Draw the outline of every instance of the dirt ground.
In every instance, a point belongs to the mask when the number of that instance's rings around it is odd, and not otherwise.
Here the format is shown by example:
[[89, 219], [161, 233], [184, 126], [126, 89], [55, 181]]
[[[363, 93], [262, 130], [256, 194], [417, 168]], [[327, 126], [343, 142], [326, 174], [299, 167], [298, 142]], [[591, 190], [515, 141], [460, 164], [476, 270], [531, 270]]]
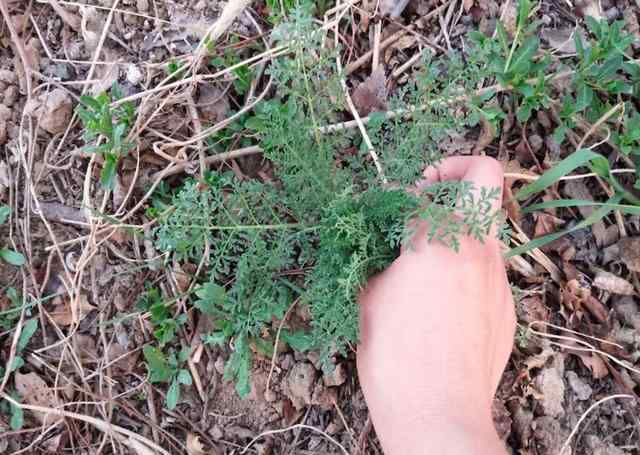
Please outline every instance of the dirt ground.
[[[317, 355], [283, 350], [272, 359], [261, 355], [253, 365], [251, 396], [242, 400], [222, 373], [231, 348], [204, 346], [199, 338], [205, 326], [181, 330], [181, 342], [195, 353], [188, 364], [195, 385], [184, 388], [180, 404], [172, 412], [163, 407], [167, 386], [148, 383], [141, 349], [150, 336], [150, 322], [134, 310], [146, 281], [167, 289], [182, 289], [185, 272], [158, 265], [156, 250], [137, 232], [87, 220], [108, 205], [135, 225], [146, 223], [144, 194], [168, 161], [166, 155], [155, 153], [154, 145], [167, 136], [176, 143], [193, 135], [189, 99], [207, 124], [218, 122], [242, 106], [223, 94], [229, 80], [204, 79], [169, 99], [152, 93], [170, 61], [191, 55], [228, 3], [215, 0], [85, 0], [78, 2], [22, 0], [0, 0], [13, 23], [0, 26], [0, 203], [13, 207], [13, 221], [0, 227], [0, 238], [26, 254], [29, 264], [21, 269], [0, 261], [0, 310], [10, 308], [6, 290], [12, 286], [37, 301], [31, 313], [40, 320], [39, 329], [23, 356], [25, 363], [0, 390], [13, 388], [27, 393], [29, 404], [46, 407], [60, 406], [85, 418], [45, 416], [35, 411], [25, 411], [23, 428], [11, 430], [8, 407], [0, 408], [0, 453], [155, 453], [131, 435], [110, 438], [106, 423], [128, 430], [175, 454], [341, 454], [382, 454], [357, 379], [354, 353], [339, 358], [333, 374], [323, 375]], [[528, 455], [585, 454], [612, 455], [639, 454], [640, 423], [636, 395], [640, 381], [640, 310], [637, 297], [640, 250], [640, 218], [631, 215], [622, 221], [611, 218], [556, 241], [533, 255], [510, 260], [507, 271], [516, 291], [519, 327], [511, 358], [493, 407], [496, 427], [512, 454]], [[101, 93], [118, 81], [126, 96], [140, 95], [149, 111], [159, 109], [140, 138], [138, 155], [125, 158], [109, 200], [96, 182], [99, 177], [95, 156], [82, 151], [81, 131], [73, 113], [82, 93]], [[499, 159], [510, 172], [536, 172], [536, 162], [549, 163], [566, 153], [550, 140], [549, 115], [541, 111], [523, 127], [504, 128], [483, 150]], [[498, 17], [509, 17], [509, 0], [456, 0], [445, 4], [444, 13], [415, 28], [424, 40], [442, 47], [447, 39], [455, 48], [470, 30], [492, 31]], [[438, 0], [411, 0], [398, 19], [376, 17], [376, 2], [368, 0], [353, 12], [352, 46], [344, 65], [352, 65], [348, 85], [356, 88], [368, 75], [368, 61], [359, 66], [353, 64], [370, 50], [375, 22], [381, 22], [382, 41], [441, 5]], [[538, 11], [544, 44], [558, 47], [592, 7], [609, 20], [622, 19], [637, 36], [637, 3], [627, 0], [593, 2], [540, 2]], [[386, 74], [396, 74], [386, 89], [396, 91], [410, 76], [421, 41], [409, 33], [379, 51]], [[242, 14], [221, 39], [243, 58], [251, 56], [242, 43], [261, 37], [270, 29], [265, 2], [253, 2], [250, 14]], [[564, 219], [553, 209], [521, 217], [522, 235], [530, 238], [552, 232], [590, 213], [582, 206], [574, 219]], [[475, 130], [444, 145], [449, 153], [470, 154], [482, 135]], [[597, 181], [576, 180], [560, 187], [563, 196], [590, 199]], [[259, 174], [267, 164], [255, 157], [238, 158], [232, 167], [245, 175]], [[0, 364], [7, 366], [12, 350], [12, 328], [0, 328]], [[198, 171], [188, 164], [170, 180]], [[302, 307], [293, 316], [303, 322], [307, 317]], [[29, 85], [25, 73], [25, 61], [33, 71]], [[184, 160], [184, 151], [174, 149], [176, 159]]]

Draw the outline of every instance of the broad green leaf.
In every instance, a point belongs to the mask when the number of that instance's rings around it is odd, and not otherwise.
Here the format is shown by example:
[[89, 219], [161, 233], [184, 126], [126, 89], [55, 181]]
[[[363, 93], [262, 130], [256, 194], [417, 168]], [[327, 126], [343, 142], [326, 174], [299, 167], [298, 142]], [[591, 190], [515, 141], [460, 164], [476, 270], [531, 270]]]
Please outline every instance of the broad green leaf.
[[525, 26], [530, 12], [531, 12], [531, 0], [519, 0], [518, 4], [517, 13], [517, 26], [521, 28]]
[[0, 225], [5, 223], [7, 220], [11, 212], [11, 210], [8, 206], [4, 205], [0, 205]]
[[24, 416], [23, 411], [20, 407], [16, 406], [12, 403], [10, 403], [11, 414], [10, 423], [10, 428], [15, 431], [19, 430], [23, 427], [24, 421]]
[[150, 382], [154, 383], [161, 382], [167, 382], [171, 379], [172, 373], [165, 356], [159, 349], [151, 346], [145, 346], [143, 349], [143, 354], [145, 358], [150, 376]]
[[219, 308], [224, 304], [226, 297], [226, 292], [225, 288], [214, 283], [209, 282], [199, 288], [195, 293], [198, 298], [200, 299], [195, 302], [195, 306], [203, 313], [209, 316], [218, 316], [220, 312]]
[[603, 82], [603, 80], [616, 74], [616, 72], [622, 68], [623, 63], [623, 59], [622, 55], [613, 55], [608, 58], [597, 70], [595, 77], [597, 83]]
[[27, 345], [29, 341], [38, 328], [38, 320], [34, 318], [25, 321], [17, 345], [17, 352], [21, 352]]
[[25, 362], [21, 356], [18, 356], [14, 357], [13, 361], [9, 369], [10, 372], [13, 372], [17, 370], [23, 366]]
[[166, 397], [166, 405], [168, 410], [173, 410], [177, 405], [179, 401], [180, 395], [180, 386], [176, 377], [171, 383], [168, 389]]
[[205, 344], [211, 344], [221, 346], [223, 346], [226, 340], [226, 337], [223, 332], [217, 331], [215, 331], [203, 336], [202, 338]]
[[508, 55], [509, 49], [509, 38], [504, 26], [501, 21], [497, 21], [496, 28], [497, 36], [503, 52], [505, 56]]
[[1, 259], [10, 264], [18, 267], [24, 265], [26, 261], [24, 256], [22, 254], [9, 249], [0, 249], [0, 259]]
[[616, 195], [608, 200], [606, 204], [594, 212], [589, 216], [569, 229], [546, 235], [532, 240], [526, 244], [520, 246], [510, 250], [505, 256], [507, 259], [516, 256], [524, 254], [534, 249], [539, 248], [574, 231], [585, 228], [593, 224], [609, 214], [613, 210], [611, 206], [619, 203], [622, 198], [622, 195]]
[[101, 183], [104, 188], [111, 189], [114, 187], [118, 161], [117, 157], [113, 154], [105, 154], [105, 160], [101, 171], [100, 178]]
[[533, 58], [537, 51], [539, 46], [539, 38], [533, 36], [526, 39], [522, 45], [515, 52], [512, 60], [508, 69], [509, 72], [518, 73], [523, 73], [527, 72], [533, 61]]
[[594, 97], [594, 92], [592, 88], [584, 81], [580, 80], [577, 85], [576, 92], [576, 100], [575, 111], [579, 112], [585, 109], [591, 105]]
[[589, 164], [594, 167], [599, 166], [599, 170], [606, 168], [608, 171], [608, 161], [603, 156], [591, 151], [587, 149], [582, 149], [573, 153], [557, 164], [551, 169], [543, 174], [539, 179], [520, 190], [516, 196], [518, 200], [523, 200], [529, 196], [541, 191], [555, 183], [562, 177], [568, 174], [579, 167]]
[[187, 346], [181, 349], [178, 354], [178, 362], [183, 363], [187, 361], [191, 353], [191, 348]]
[[192, 379], [191, 375], [188, 370], [184, 369], [180, 369], [177, 376], [177, 381], [181, 384], [189, 386], [192, 384]]
[[287, 343], [290, 347], [296, 351], [301, 352], [305, 352], [313, 348], [313, 340], [312, 335], [301, 330], [291, 332], [290, 330], [283, 329], [280, 336], [283, 341]]
[[80, 97], [80, 99], [81, 103], [91, 108], [96, 111], [100, 111], [102, 107], [102, 106], [99, 101], [94, 98], [89, 96], [84, 95]]

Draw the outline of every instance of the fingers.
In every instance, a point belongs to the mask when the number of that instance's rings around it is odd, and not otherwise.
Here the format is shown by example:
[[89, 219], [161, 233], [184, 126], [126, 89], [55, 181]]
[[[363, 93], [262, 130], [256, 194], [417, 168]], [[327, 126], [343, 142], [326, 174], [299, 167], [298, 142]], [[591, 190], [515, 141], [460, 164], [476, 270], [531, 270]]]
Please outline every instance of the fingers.
[[499, 210], [502, 202], [503, 178], [503, 169], [499, 162], [493, 158], [481, 156], [458, 156], [456, 157], [450, 157], [445, 159], [437, 165], [426, 168], [423, 174], [425, 179], [421, 186], [432, 184], [441, 181], [466, 181], [471, 182], [474, 186], [474, 197], [480, 194], [480, 188], [484, 187], [490, 190], [496, 188], [500, 189], [499, 195], [496, 199], [492, 201], [492, 210]]

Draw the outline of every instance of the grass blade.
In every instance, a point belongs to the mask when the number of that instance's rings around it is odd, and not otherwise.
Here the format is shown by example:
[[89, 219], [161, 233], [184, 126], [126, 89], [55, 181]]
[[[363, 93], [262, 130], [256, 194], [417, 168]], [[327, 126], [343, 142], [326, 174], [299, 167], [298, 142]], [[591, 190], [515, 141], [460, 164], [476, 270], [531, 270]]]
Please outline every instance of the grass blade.
[[587, 164], [591, 164], [600, 169], [608, 171], [609, 166], [607, 160], [603, 156], [591, 151], [587, 149], [582, 149], [575, 152], [560, 162], [551, 169], [543, 174], [539, 179], [520, 190], [516, 196], [518, 200], [522, 200], [533, 194], [541, 191], [555, 183], [562, 177], [568, 174], [578, 168]]

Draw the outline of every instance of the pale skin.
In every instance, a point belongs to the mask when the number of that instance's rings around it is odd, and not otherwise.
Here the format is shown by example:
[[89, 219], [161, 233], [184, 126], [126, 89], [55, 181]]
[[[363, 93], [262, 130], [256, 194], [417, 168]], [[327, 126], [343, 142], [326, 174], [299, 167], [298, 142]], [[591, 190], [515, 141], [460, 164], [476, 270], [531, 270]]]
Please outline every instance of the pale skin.
[[[361, 341], [357, 355], [359, 377], [375, 429], [386, 455], [437, 455], [502, 454], [506, 451], [494, 428], [491, 416], [491, 404], [510, 354], [516, 325], [513, 301], [506, 274], [499, 241], [493, 235], [482, 243], [470, 238], [463, 238], [458, 253], [443, 245], [427, 242], [419, 227], [411, 249], [407, 247], [390, 267], [370, 281], [360, 298], [361, 310]], [[453, 157], [424, 172], [427, 182], [442, 180], [469, 180], [477, 187], [502, 188], [503, 178], [502, 169], [497, 161], [486, 157]]]

